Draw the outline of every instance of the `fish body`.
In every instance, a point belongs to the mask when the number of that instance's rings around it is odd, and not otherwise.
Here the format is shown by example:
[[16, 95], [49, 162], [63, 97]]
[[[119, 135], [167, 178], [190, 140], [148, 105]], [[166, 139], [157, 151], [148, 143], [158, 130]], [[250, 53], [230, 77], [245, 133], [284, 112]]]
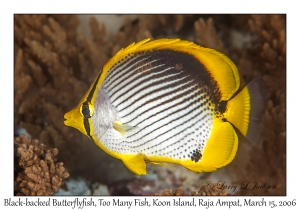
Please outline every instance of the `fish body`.
[[240, 85], [238, 70], [232, 61], [221, 53], [215, 50], [199, 46], [191, 42], [177, 39], [160, 39], [152, 41], [148, 39], [132, 44], [121, 50], [105, 64], [95, 81], [76, 107], [65, 115], [65, 125], [73, 127], [89, 137], [103, 150], [110, 155], [121, 160], [133, 172], [140, 175], [146, 174], [146, 163], [162, 164], [160, 162], [167, 162], [179, 164], [195, 172], [206, 172], [213, 171], [228, 164], [234, 159], [238, 146], [238, 138], [232, 124], [250, 140], [255, 141], [256, 123], [251, 119], [258, 119], [264, 107], [259, 104], [263, 100], [263, 96], [260, 92], [262, 81], [258, 79], [254, 80], [237, 95], [233, 97]]

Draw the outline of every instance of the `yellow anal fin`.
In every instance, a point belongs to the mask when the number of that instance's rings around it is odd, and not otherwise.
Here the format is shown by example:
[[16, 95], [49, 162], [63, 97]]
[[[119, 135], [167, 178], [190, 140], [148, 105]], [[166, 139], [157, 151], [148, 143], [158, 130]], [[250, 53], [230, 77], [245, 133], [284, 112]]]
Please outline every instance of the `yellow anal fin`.
[[225, 113], [224, 112], [224, 117], [231, 123], [249, 140], [256, 145], [259, 141], [259, 130], [260, 120], [262, 116], [266, 106], [266, 89], [260, 76], [252, 81], [237, 95], [227, 103], [227, 109]]
[[211, 172], [228, 164], [234, 159], [238, 146], [238, 138], [236, 133], [234, 129], [230, 123], [226, 122], [220, 122], [215, 123], [210, 137], [208, 140], [203, 152], [202, 157], [199, 162], [195, 162], [191, 160], [182, 161], [180, 164], [189, 169], [196, 172]]
[[129, 170], [138, 175], [147, 175], [146, 172], [146, 163], [145, 163], [143, 155], [140, 153], [136, 155], [127, 155], [122, 158], [122, 160], [125, 165]]
[[209, 139], [208, 140], [203, 153], [201, 164], [205, 165], [212, 167], [219, 168], [224, 166], [230, 163], [234, 158], [235, 157], [238, 146], [238, 138], [236, 133], [234, 129], [230, 123], [226, 122], [219, 122], [221, 123], [216, 123], [213, 128], [212, 133]]

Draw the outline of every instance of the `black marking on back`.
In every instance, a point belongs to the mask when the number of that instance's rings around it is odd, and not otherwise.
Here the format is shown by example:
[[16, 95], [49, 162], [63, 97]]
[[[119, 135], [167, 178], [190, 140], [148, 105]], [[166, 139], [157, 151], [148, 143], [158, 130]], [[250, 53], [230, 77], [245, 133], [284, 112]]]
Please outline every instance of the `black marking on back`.
[[[202, 63], [192, 55], [182, 52], [171, 50], [154, 50], [138, 53], [132, 56], [139, 56], [139, 60], [148, 57], [143, 62], [139, 62], [136, 68], [141, 65], [146, 65], [142, 67], [150, 70], [146, 71], [137, 78], [143, 78], [146, 74], [157, 73], [163, 71], [167, 68], [173, 67], [171, 69], [158, 75], [162, 77], [168, 75], [172, 75], [181, 72], [178, 77], [188, 76], [185, 79], [171, 85], [177, 86], [182, 83], [189, 81], [193, 81], [188, 85], [196, 85], [195, 89], [199, 88], [202, 90], [198, 94], [205, 92], [205, 95], [208, 96], [208, 100], [204, 100], [204, 96], [200, 97], [201, 102], [200, 106], [203, 106], [204, 103], [208, 103], [209, 101], [215, 104], [219, 103], [220, 99], [220, 95], [218, 86], [216, 81], [212, 77], [212, 76]], [[146, 94], [141, 96], [131, 103], [122, 109], [123, 110], [129, 107], [133, 104], [143, 103], [143, 99], [153, 92], [150, 92]], [[155, 62], [155, 66], [164, 65], [159, 67], [150, 69], [154, 65], [148, 62], [155, 60], [159, 60]], [[175, 99], [183, 96], [182, 94], [177, 96]], [[159, 100], [160, 97], [158, 97], [151, 100]], [[172, 79], [176, 79], [176, 75], [175, 77], [169, 77]], [[130, 113], [135, 116], [134, 111]], [[128, 97], [122, 100], [127, 101]], [[133, 93], [129, 96], [131, 97], [135, 94]], [[120, 103], [116, 104], [117, 108]], [[138, 90], [138, 86], [134, 88]], [[138, 141], [141, 139], [137, 139], [134, 141]], [[124, 88], [121, 85], [120, 89]], [[165, 103], [167, 102], [162, 102], [161, 105]], [[133, 121], [136, 118], [132, 118]], [[138, 124], [133, 126], [139, 126]], [[115, 101], [118, 99], [116, 97]], [[130, 62], [130, 60], [126, 62]], [[147, 103], [149, 102], [147, 99]]]
[[[131, 70], [137, 73], [143, 72], [137, 79], [142, 78], [149, 74], [156, 73], [163, 71], [167, 68], [173, 68], [161, 74], [159, 74], [159, 78], [168, 75], [176, 74], [179, 72], [183, 72], [178, 77], [188, 76], [186, 80], [191, 80], [193, 77], [194, 82], [189, 85], [195, 84], [199, 87], [202, 87], [205, 92], [210, 96], [210, 101], [216, 104], [220, 101], [220, 95], [218, 85], [216, 81], [212, 77], [208, 70], [202, 64], [199, 60], [192, 55], [187, 53], [171, 50], [155, 50], [140, 52], [130, 56], [126, 62], [131, 62], [135, 55], [140, 57], [136, 62], [136, 66]], [[154, 60], [157, 60], [154, 65], [150, 62]], [[157, 66], [161, 65], [162, 64], [164, 65], [156, 68], [152, 68], [153, 66]], [[110, 95], [112, 97], [117, 93], [115, 92]], [[110, 92], [110, 89], [114, 87], [108, 87], [108, 92]], [[122, 72], [124, 69], [119, 69], [118, 71]], [[125, 88], [122, 85], [119, 89]], [[124, 80], [123, 85], [127, 84]], [[141, 65], [143, 68], [138, 69]], [[177, 78], [171, 77], [172, 80]], [[114, 101], [118, 100], [118, 96]], [[110, 69], [115, 71], [117, 69]], [[150, 71], [144, 71], [148, 69]], [[178, 85], [176, 82], [174, 85]], [[143, 97], [134, 102], [136, 102]], [[184, 80], [180, 82], [184, 82]]]

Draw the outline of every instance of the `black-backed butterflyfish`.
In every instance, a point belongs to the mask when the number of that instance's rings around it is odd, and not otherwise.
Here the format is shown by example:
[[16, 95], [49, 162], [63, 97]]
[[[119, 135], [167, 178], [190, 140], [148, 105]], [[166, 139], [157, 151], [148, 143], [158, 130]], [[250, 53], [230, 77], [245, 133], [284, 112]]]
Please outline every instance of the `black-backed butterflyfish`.
[[195, 172], [208, 172], [213, 171], [230, 163], [235, 157], [238, 146], [238, 138], [234, 126], [248, 139], [255, 142], [256, 126], [258, 120], [262, 114], [264, 97], [261, 91], [262, 87], [262, 80], [258, 78], [254, 80], [239, 93], [235, 95], [240, 85], [240, 80], [238, 70], [234, 63], [225, 55], [213, 49], [205, 48], [188, 41], [177, 39], [160, 39], [151, 41], [147, 39], [137, 43], [133, 43], [120, 51], [106, 63], [92, 85], [76, 107], [65, 115], [65, 125], [73, 127], [89, 137], [103, 150], [110, 155], [121, 160], [133, 172], [140, 175], [146, 174], [146, 163], [156, 163], [167, 162], [179, 164]]

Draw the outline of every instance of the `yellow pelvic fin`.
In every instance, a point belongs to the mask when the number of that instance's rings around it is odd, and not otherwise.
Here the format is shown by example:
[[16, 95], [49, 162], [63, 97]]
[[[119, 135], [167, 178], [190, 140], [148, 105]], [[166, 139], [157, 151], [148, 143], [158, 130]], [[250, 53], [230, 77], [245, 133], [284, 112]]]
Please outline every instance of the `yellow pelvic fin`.
[[249, 140], [256, 145], [259, 141], [259, 130], [260, 120], [263, 114], [266, 104], [266, 89], [260, 76], [252, 81], [237, 95], [233, 98], [227, 103], [226, 111], [223, 116], [231, 123]]
[[146, 163], [145, 163], [143, 155], [140, 153], [136, 155], [124, 155], [124, 157], [122, 157], [122, 160], [125, 165], [129, 170], [138, 175], [147, 175], [146, 172]]

